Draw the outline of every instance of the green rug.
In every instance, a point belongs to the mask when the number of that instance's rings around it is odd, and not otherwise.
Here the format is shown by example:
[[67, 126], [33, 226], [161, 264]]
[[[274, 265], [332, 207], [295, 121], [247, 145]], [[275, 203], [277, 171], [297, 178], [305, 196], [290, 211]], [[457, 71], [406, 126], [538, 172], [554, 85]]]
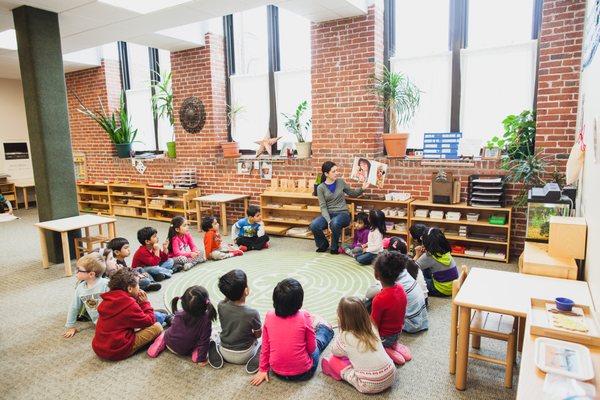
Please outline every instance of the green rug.
[[251, 251], [242, 256], [219, 261], [211, 261], [200, 264], [189, 271], [180, 273], [175, 276], [176, 281], [166, 289], [164, 294], [165, 306], [170, 309], [172, 299], [176, 296], [181, 296], [188, 287], [199, 284], [208, 290], [211, 301], [215, 307], [224, 297], [218, 288], [218, 278], [232, 269], [241, 269], [247, 274], [250, 293], [246, 303], [259, 311], [263, 320], [266, 312], [272, 309], [272, 295], [275, 285], [280, 281], [289, 277], [296, 279], [302, 284], [304, 291], [304, 300], [303, 309], [322, 316], [336, 326], [337, 322], [337, 306], [341, 297], [349, 295], [363, 296], [369, 286], [375, 283], [372, 267], [359, 265], [353, 258], [343, 255], [331, 255], [327, 253], [314, 253], [299, 251]]

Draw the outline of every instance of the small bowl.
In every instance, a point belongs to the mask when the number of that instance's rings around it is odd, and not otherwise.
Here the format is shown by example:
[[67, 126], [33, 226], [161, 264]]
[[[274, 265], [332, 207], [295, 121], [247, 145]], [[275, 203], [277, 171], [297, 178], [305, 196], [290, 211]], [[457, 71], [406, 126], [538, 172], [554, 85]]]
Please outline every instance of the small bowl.
[[555, 300], [556, 306], [558, 310], [565, 311], [571, 311], [574, 304], [575, 304], [573, 300], [569, 299], [570, 298], [557, 297]]

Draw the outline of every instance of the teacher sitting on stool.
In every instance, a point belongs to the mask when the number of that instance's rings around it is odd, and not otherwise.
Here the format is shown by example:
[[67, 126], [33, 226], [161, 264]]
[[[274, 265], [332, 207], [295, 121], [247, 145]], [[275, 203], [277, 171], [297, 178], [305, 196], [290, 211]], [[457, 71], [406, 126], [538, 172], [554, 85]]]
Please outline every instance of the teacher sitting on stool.
[[314, 219], [310, 225], [310, 229], [313, 233], [318, 252], [325, 252], [329, 248], [329, 244], [323, 231], [326, 229], [331, 233], [331, 254], [338, 254], [339, 238], [343, 228], [349, 226], [351, 219], [345, 199], [345, 194], [352, 197], [360, 196], [368, 186], [368, 182], [364, 182], [362, 188], [358, 189], [351, 189], [343, 179], [339, 178], [338, 168], [334, 162], [330, 161], [326, 161], [322, 166], [322, 176], [321, 183], [317, 188], [317, 194], [322, 215]]

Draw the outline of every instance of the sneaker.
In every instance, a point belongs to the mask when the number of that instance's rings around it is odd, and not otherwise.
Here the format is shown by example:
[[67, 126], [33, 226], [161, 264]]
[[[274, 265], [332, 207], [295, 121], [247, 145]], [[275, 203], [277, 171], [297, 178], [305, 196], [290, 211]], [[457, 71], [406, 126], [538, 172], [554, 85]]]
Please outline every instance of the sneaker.
[[247, 251], [249, 249], [245, 246], [242, 245], [237, 248], [243, 252]]
[[149, 292], [153, 291], [157, 291], [161, 289], [161, 284], [155, 282], [151, 282], [146, 288], [145, 291]]
[[168, 314], [165, 319], [163, 323], [163, 327], [170, 327], [172, 324], [174, 317], [174, 315], [172, 314]]
[[406, 361], [402, 355], [398, 352], [394, 350], [391, 348], [385, 348], [385, 351], [395, 364], [402, 365], [404, 365]]
[[76, 320], [82, 322], [86, 322], [91, 321], [91, 320], [86, 311], [86, 313], [81, 314], [77, 316]]
[[327, 251], [328, 247], [328, 246], [326, 247], [320, 247], [316, 249], [316, 252], [322, 253]]
[[208, 361], [211, 366], [216, 369], [219, 369], [223, 367], [224, 361], [222, 356], [219, 350], [217, 343], [211, 340], [209, 345], [208, 354]]
[[166, 280], [166, 275], [165, 275], [161, 273], [157, 273], [153, 275], [154, 280], [158, 282], [163, 281], [165, 278]]
[[249, 360], [246, 365], [246, 372], [249, 374], [255, 374], [259, 369], [260, 355], [262, 346], [259, 346], [254, 355]]
[[241, 250], [231, 250], [230, 249], [229, 254], [232, 254], [232, 256], [241, 256], [245, 253]]
[[184, 266], [180, 264], [175, 264], [172, 269], [172, 273], [176, 273], [181, 271], [184, 270]]
[[412, 359], [412, 355], [408, 347], [399, 343], [395, 343], [392, 349], [401, 354], [405, 361], [409, 361]]
[[200, 362], [201, 356], [199, 352], [197, 347], [193, 349], [192, 356], [192, 360], [195, 364], [196, 363]]
[[323, 358], [321, 362], [321, 367], [324, 374], [329, 376], [335, 380], [340, 381], [341, 381], [341, 375], [338, 373], [330, 366], [329, 361], [327, 358]]
[[261, 249], [267, 249], [269, 248], [269, 244], [268, 242], [264, 244]]
[[330, 252], [330, 254], [335, 255], [341, 254], [339, 252], [339, 249], [331, 249]]
[[345, 254], [345, 250], [341, 247], [338, 248], [338, 253], [341, 254]]
[[353, 256], [354, 255], [352, 249], [348, 248], [347, 247], [344, 251], [346, 255], [351, 256]]
[[183, 271], [187, 271], [191, 269], [192, 268], [194, 264], [190, 263], [185, 263], [183, 266]]
[[164, 337], [165, 333], [163, 332], [158, 336], [150, 346], [148, 349], [147, 353], [150, 357], [155, 358], [164, 350], [166, 345], [165, 344]]

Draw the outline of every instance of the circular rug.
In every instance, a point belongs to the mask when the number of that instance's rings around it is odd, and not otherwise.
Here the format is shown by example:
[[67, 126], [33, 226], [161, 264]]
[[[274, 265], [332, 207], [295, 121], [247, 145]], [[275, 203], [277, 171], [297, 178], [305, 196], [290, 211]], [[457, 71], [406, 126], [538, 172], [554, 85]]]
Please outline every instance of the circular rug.
[[337, 326], [337, 306], [341, 297], [351, 295], [363, 296], [368, 288], [375, 283], [372, 267], [358, 264], [353, 258], [343, 255], [331, 255], [327, 253], [317, 253], [290, 251], [252, 251], [241, 256], [219, 261], [211, 261], [198, 265], [189, 271], [177, 274], [176, 281], [167, 288], [164, 294], [164, 304], [170, 310], [172, 299], [176, 296], [181, 296], [188, 287], [199, 284], [208, 290], [211, 301], [215, 307], [224, 297], [218, 288], [218, 278], [233, 269], [241, 269], [247, 274], [250, 291], [246, 303], [259, 311], [263, 320], [266, 312], [272, 309], [272, 295], [275, 285], [280, 281], [289, 277], [296, 279], [302, 284], [304, 291], [303, 309], [326, 318], [332, 325]]

